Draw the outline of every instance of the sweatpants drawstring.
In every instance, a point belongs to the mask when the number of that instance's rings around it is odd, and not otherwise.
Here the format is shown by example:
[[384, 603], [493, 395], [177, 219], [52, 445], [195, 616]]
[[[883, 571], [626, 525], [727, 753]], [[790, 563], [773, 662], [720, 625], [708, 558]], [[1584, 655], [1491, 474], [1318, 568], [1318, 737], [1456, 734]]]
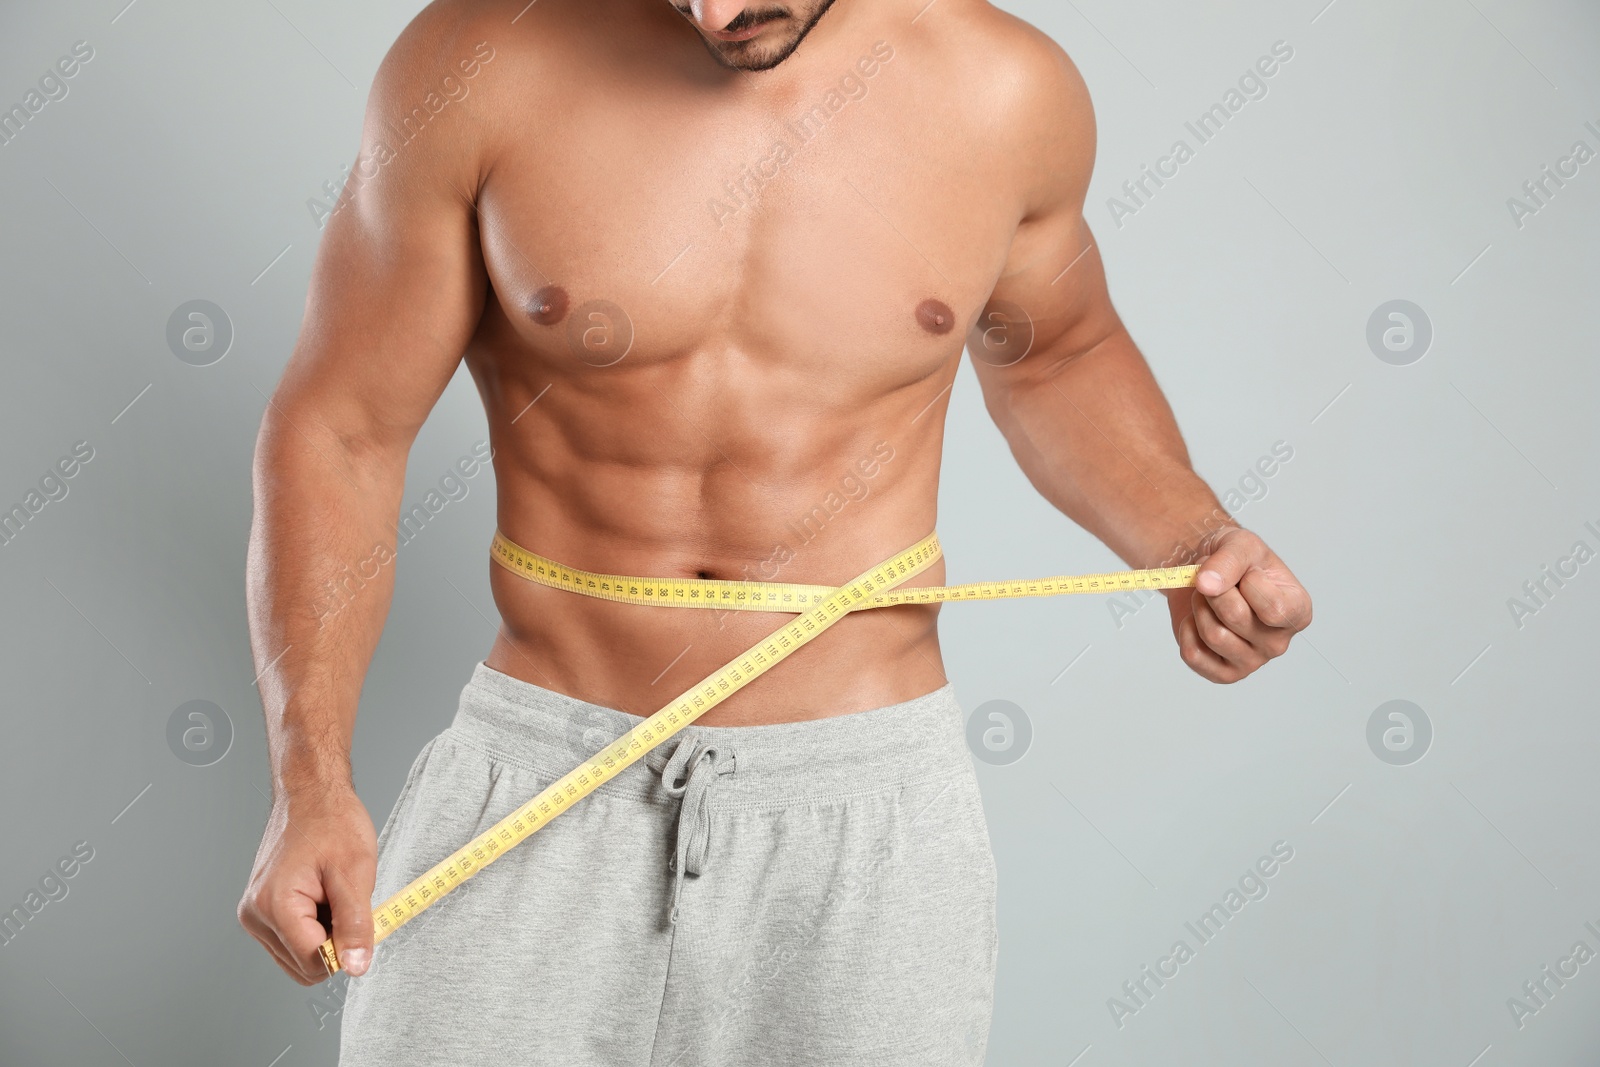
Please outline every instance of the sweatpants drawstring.
[[678, 908], [685, 875], [700, 876], [710, 859], [711, 823], [709, 797], [710, 788], [719, 776], [734, 773], [734, 756], [721, 757], [718, 749], [701, 738], [690, 736], [680, 740], [661, 773], [661, 781], [666, 794], [680, 800], [673, 855], [668, 866], [675, 874], [668, 922], [675, 924], [678, 917]]

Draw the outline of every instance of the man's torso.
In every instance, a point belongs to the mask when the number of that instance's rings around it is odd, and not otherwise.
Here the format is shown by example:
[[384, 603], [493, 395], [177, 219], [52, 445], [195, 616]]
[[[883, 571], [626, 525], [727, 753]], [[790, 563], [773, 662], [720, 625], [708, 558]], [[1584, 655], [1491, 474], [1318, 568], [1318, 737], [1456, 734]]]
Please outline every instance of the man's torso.
[[[770, 73], [746, 74], [715, 67], [686, 23], [663, 2], [611, 0], [583, 5], [545, 0], [488, 40], [496, 56], [477, 78], [478, 222], [489, 295], [467, 358], [487, 410], [498, 486], [499, 525], [512, 540], [568, 565], [613, 573], [830, 584], [843, 581], [934, 529], [945, 408], [964, 344], [1005, 264], [1022, 214], [1014, 137], [995, 133], [991, 108], [1005, 97], [1004, 77], [963, 34], [1016, 32], [988, 7], [951, 0], [914, 21], [919, 4], [838, 4], [793, 57]], [[646, 715], [779, 625], [780, 615], [657, 610], [609, 603], [536, 586], [493, 567], [491, 585], [505, 625], [486, 663], [514, 677], [602, 704]], [[864, 611], [705, 718], [709, 726], [844, 714], [908, 699], [944, 684], [933, 607]], [[941, 582], [942, 566], [911, 584]]]

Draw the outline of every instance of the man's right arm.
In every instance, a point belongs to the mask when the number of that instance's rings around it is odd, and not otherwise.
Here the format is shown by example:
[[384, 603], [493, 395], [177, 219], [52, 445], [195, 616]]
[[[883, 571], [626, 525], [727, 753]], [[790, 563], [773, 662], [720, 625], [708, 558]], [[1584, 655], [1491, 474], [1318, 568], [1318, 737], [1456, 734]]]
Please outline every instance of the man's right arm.
[[[377, 860], [372, 821], [354, 792], [348, 756], [361, 687], [392, 596], [396, 528], [409, 449], [423, 421], [454, 373], [482, 313], [487, 282], [478, 243], [475, 207], [485, 112], [473, 92], [433, 115], [422, 104], [448, 74], [452, 85], [467, 82], [461, 64], [478, 43], [449, 4], [434, 4], [407, 27], [378, 70], [368, 101], [362, 151], [321, 241], [298, 343], [261, 422], [254, 467], [255, 510], [248, 553], [247, 594], [252, 643], [267, 726], [273, 785], [272, 811], [238, 915], [242, 924], [295, 980], [309, 985], [327, 977], [316, 949], [327, 934], [317, 919], [318, 903], [331, 906], [335, 945], [352, 975], [365, 971], [372, 947], [371, 901]], [[413, 141], [397, 143], [414, 107], [431, 117]]]

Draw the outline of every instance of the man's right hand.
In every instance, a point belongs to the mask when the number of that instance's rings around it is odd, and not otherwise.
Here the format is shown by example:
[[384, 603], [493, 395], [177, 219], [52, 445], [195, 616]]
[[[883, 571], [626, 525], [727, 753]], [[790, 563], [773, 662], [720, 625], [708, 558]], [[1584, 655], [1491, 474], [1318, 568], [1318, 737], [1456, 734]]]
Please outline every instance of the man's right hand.
[[355, 977], [364, 974], [371, 962], [373, 945], [371, 901], [376, 875], [377, 849], [373, 821], [350, 785], [279, 795], [274, 802], [248, 885], [237, 911], [240, 923], [298, 983], [311, 986], [329, 977], [318, 950], [329, 934], [318, 918], [318, 905], [325, 903], [331, 908], [334, 943], [343, 969]]

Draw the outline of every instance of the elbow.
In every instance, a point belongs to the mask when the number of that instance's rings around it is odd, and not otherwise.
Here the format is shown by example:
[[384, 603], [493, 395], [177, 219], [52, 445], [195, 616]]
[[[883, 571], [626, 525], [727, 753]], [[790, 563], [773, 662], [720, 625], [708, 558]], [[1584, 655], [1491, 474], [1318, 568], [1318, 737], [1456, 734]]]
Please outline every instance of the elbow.
[[258, 494], [276, 484], [331, 481], [352, 488], [372, 487], [402, 477], [409, 445], [375, 435], [348, 411], [298, 395], [281, 387], [268, 399], [259, 427], [252, 470]]

